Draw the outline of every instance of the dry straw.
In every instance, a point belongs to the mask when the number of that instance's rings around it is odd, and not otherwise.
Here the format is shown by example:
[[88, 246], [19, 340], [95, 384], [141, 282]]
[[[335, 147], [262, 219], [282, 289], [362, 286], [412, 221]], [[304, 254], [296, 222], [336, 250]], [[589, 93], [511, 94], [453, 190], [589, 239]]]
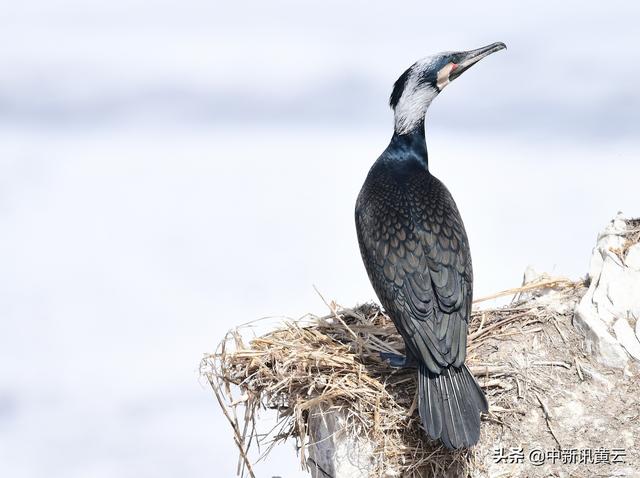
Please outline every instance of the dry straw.
[[[375, 305], [369, 304], [351, 309], [330, 303], [330, 314], [324, 317], [307, 316], [303, 320], [286, 322], [274, 330], [250, 339], [247, 333], [255, 323], [231, 330], [213, 353], [203, 358], [201, 371], [209, 382], [230, 425], [240, 454], [237, 475], [255, 477], [249, 450], [256, 450], [263, 459], [274, 444], [291, 438], [296, 441], [302, 466], [312, 466], [307, 448], [309, 443], [308, 416], [318, 410], [335, 407], [346, 413], [349, 432], [374, 442], [375, 476], [441, 476], [455, 468], [455, 475], [472, 475], [475, 459], [471, 451], [448, 452], [437, 444], [426, 441], [416, 409], [415, 371], [391, 369], [379, 356], [380, 351], [402, 353], [403, 343], [390, 319]], [[541, 400], [536, 394], [535, 381], [509, 362], [487, 362], [486, 348], [496, 347], [495, 343], [526, 331], [534, 332], [543, 325], [552, 322], [562, 336], [555, 320], [557, 314], [535, 296], [542, 290], [552, 289], [562, 296], [575, 298], [583, 292], [583, 284], [563, 279], [545, 277], [535, 283], [480, 299], [475, 302], [511, 295], [515, 297], [508, 306], [474, 311], [471, 318], [467, 362], [488, 395], [491, 412], [482, 420], [506, 425], [516, 415], [509, 409], [510, 395], [524, 396], [524, 383], [531, 389], [531, 399]], [[259, 412], [264, 409], [277, 410], [277, 422], [267, 434], [258, 427]], [[540, 362], [538, 366], [569, 366], [559, 362]]]

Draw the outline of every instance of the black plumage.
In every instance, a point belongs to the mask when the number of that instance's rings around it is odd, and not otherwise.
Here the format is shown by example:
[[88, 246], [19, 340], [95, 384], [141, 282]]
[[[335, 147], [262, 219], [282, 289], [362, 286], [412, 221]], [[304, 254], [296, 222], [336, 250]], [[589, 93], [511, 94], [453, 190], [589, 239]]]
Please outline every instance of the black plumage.
[[392, 108], [396, 107], [401, 97], [406, 85], [408, 79], [411, 72], [411, 68], [409, 68], [396, 80], [389, 100], [389, 104]]
[[[374, 290], [405, 341], [407, 360], [418, 363], [419, 413], [428, 437], [439, 440], [450, 449], [470, 446], [478, 442], [480, 431], [480, 413], [488, 410], [486, 398], [465, 364], [468, 324], [472, 303], [473, 272], [469, 245], [464, 226], [455, 202], [445, 185], [430, 173], [424, 131], [424, 113], [429, 103], [442, 88], [434, 82], [421, 83], [421, 77], [441, 78], [439, 70], [443, 68], [453, 70], [449, 65], [470, 52], [448, 54], [415, 65], [402, 75], [394, 87], [391, 103], [396, 110], [396, 130], [389, 145], [371, 168], [357, 200], [355, 215], [359, 244], [363, 260]], [[415, 107], [400, 111], [396, 108], [400, 102], [418, 101], [410, 95], [428, 101], [423, 110]], [[411, 82], [412, 92], [404, 89]], [[398, 116], [412, 114], [415, 118]]]

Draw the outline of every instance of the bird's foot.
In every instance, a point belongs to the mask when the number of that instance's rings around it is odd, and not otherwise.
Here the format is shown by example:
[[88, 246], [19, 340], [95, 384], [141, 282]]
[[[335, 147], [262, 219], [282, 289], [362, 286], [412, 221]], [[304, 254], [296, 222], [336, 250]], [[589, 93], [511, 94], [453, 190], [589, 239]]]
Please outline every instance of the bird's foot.
[[380, 356], [383, 361], [387, 361], [391, 367], [396, 368], [416, 368], [417, 364], [416, 360], [412, 357], [393, 353], [384, 352], [380, 352]]

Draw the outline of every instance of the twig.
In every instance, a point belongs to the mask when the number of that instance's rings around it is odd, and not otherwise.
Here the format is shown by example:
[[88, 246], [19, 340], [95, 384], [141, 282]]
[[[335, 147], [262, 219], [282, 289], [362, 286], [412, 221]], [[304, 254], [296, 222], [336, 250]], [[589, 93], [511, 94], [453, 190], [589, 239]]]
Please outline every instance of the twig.
[[313, 286], [314, 289], [326, 306], [332, 311], [333, 317], [341, 323], [354, 338], [356, 342], [360, 344], [360, 339], [358, 335], [350, 328], [338, 313], [336, 308], [333, 304], [329, 304], [315, 286]]
[[556, 320], [555, 321], [555, 317], [552, 321], [552, 323], [561, 337], [564, 343], [567, 343], [567, 340], [565, 336], [559, 327]]
[[584, 381], [584, 377], [582, 372], [580, 363], [577, 358], [578, 357], [574, 357], [575, 364], [577, 372], [578, 375], [581, 381]]
[[522, 392], [521, 389], [521, 384], [517, 376], [515, 378], [517, 389], [517, 397], [519, 398], [523, 398]]
[[256, 478], [252, 468], [251, 463], [246, 454], [243, 446], [242, 445], [243, 441], [239, 430], [235, 422], [231, 418], [224, 403], [220, 394], [218, 386], [214, 383], [211, 377], [208, 377], [209, 382], [213, 390], [217, 400], [222, 410], [224, 415], [230, 424], [233, 430], [234, 434], [234, 440], [240, 452], [240, 454], [249, 473], [252, 478]]
[[541, 406], [543, 410], [543, 414], [544, 414], [547, 425], [554, 439], [558, 445], [558, 446], [562, 451], [562, 446], [551, 424], [550, 414], [548, 409], [546, 405], [541, 398], [538, 393], [534, 391], [534, 393]]
[[532, 363], [533, 366], [558, 366], [562, 367], [566, 369], [570, 369], [571, 365], [565, 362], [559, 361], [537, 361]]
[[552, 278], [544, 281], [528, 284], [521, 287], [509, 289], [487, 296], [474, 300], [473, 304], [497, 298], [522, 292], [524, 292], [542, 288], [548, 288], [556, 286], [574, 284], [571, 280], [564, 278]]

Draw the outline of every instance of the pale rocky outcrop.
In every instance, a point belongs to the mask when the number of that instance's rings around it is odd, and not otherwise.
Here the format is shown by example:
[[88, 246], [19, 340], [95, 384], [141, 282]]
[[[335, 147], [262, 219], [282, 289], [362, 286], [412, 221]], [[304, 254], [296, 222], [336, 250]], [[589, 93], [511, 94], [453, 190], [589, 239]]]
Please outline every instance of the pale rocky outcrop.
[[609, 367], [621, 369], [625, 368], [630, 357], [640, 361], [640, 273], [640, 243], [637, 242], [640, 230], [640, 221], [628, 219], [619, 214], [598, 237], [597, 242], [592, 254], [589, 273], [590, 286], [575, 310], [574, 324], [585, 336], [585, 348], [602, 364]]
[[374, 463], [371, 458], [376, 445], [364, 437], [348, 432], [346, 413], [344, 410], [334, 409], [325, 404], [314, 408], [309, 415], [309, 432], [312, 439], [309, 448], [309, 456], [308, 465], [313, 478], [337, 477], [354, 478], [369, 478], [374, 469]]

